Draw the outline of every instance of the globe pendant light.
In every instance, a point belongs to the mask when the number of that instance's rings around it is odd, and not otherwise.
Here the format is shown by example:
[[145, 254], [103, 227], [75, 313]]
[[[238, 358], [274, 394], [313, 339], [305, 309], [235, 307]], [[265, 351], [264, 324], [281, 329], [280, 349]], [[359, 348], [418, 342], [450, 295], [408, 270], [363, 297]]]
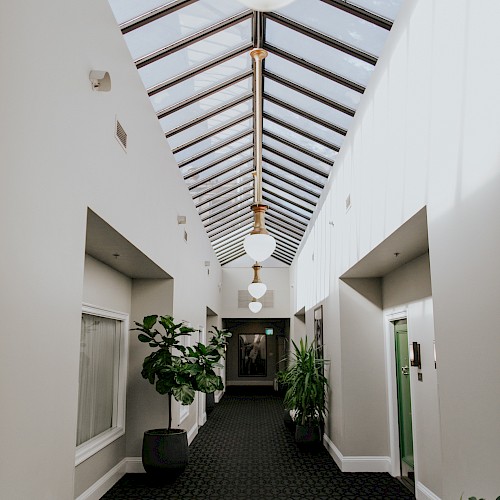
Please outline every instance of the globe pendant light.
[[293, 0], [238, 0], [243, 4], [252, 9], [258, 11], [270, 11], [278, 9], [292, 3]]
[[262, 308], [262, 303], [258, 301], [254, 298], [249, 304], [249, 308], [251, 312], [256, 313], [258, 313]]
[[267, 231], [265, 227], [265, 213], [269, 207], [262, 202], [262, 61], [268, 54], [266, 50], [258, 48], [251, 50], [250, 55], [254, 61], [255, 116], [254, 120], [255, 136], [255, 163], [256, 167], [255, 178], [255, 198], [252, 206], [252, 210], [254, 214], [254, 227], [251, 233], [244, 238], [244, 248], [247, 254], [256, 262], [261, 262], [267, 259], [274, 251], [276, 247], [276, 241]]
[[267, 286], [260, 281], [259, 272], [262, 266], [260, 266], [257, 261], [253, 266], [254, 272], [254, 277], [252, 283], [248, 285], [248, 290], [251, 296], [257, 299], [261, 298], [267, 290]]

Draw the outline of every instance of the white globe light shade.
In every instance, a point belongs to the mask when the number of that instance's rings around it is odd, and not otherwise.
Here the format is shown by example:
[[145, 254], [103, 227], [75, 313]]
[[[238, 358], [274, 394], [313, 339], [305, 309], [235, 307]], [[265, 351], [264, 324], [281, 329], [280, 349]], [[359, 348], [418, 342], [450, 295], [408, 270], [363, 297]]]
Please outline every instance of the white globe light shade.
[[254, 313], [258, 313], [262, 308], [262, 303], [257, 301], [253, 301], [249, 303], [249, 307], [250, 311]]
[[291, 3], [295, 0], [238, 0], [243, 4], [252, 9], [258, 11], [270, 11], [278, 9]]
[[263, 283], [257, 282], [253, 282], [248, 285], [248, 290], [251, 296], [257, 299], [261, 298], [265, 293], [267, 290], [267, 286]]
[[276, 247], [276, 241], [271, 235], [267, 234], [250, 234], [245, 237], [244, 242], [244, 248], [246, 252], [253, 260], [257, 262], [261, 262], [269, 258], [274, 251]]

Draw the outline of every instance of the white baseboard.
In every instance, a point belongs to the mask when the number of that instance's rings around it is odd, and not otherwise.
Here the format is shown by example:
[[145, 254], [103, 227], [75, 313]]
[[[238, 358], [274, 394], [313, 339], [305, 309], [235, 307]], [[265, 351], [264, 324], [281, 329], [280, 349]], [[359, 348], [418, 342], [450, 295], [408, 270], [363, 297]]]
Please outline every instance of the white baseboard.
[[142, 458], [140, 457], [128, 457], [124, 460], [126, 460], [126, 473], [145, 473], [144, 466], [143, 468], [142, 462]]
[[418, 482], [417, 481], [416, 488], [416, 498], [419, 500], [441, 500], [440, 498], [424, 485], [422, 483]]
[[187, 432], [188, 445], [192, 444], [191, 443], [198, 433], [198, 425], [196, 422], [191, 429]]
[[98, 500], [115, 484], [120, 480], [127, 471], [127, 458], [125, 458], [97, 481], [75, 500]]
[[390, 457], [378, 456], [344, 456], [326, 434], [323, 437], [323, 441], [328, 451], [342, 472], [390, 472], [391, 468], [391, 462]]
[[[142, 457], [126, 457], [97, 481], [75, 500], [98, 500], [121, 479], [125, 473], [145, 473], [142, 463]], [[196, 424], [187, 432], [188, 444], [190, 444], [198, 432], [198, 425]]]

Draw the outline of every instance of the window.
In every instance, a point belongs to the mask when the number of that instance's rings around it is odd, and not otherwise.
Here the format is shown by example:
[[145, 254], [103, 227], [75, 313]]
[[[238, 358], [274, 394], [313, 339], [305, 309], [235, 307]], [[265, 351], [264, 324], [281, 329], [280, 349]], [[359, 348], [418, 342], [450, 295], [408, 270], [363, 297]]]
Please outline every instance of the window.
[[127, 349], [128, 315], [91, 306], [84, 304], [82, 312], [80, 352], [79, 387], [76, 450], [76, 466], [125, 433], [125, 396]]

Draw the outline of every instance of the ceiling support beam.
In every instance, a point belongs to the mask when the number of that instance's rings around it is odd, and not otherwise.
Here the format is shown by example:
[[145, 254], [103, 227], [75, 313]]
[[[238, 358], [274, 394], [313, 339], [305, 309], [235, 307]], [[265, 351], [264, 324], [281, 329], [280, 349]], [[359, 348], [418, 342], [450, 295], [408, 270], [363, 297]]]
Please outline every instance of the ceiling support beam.
[[321, 0], [325, 3], [341, 10], [378, 26], [389, 31], [392, 27], [393, 22], [385, 18], [360, 7], [347, 2], [344, 0]]

